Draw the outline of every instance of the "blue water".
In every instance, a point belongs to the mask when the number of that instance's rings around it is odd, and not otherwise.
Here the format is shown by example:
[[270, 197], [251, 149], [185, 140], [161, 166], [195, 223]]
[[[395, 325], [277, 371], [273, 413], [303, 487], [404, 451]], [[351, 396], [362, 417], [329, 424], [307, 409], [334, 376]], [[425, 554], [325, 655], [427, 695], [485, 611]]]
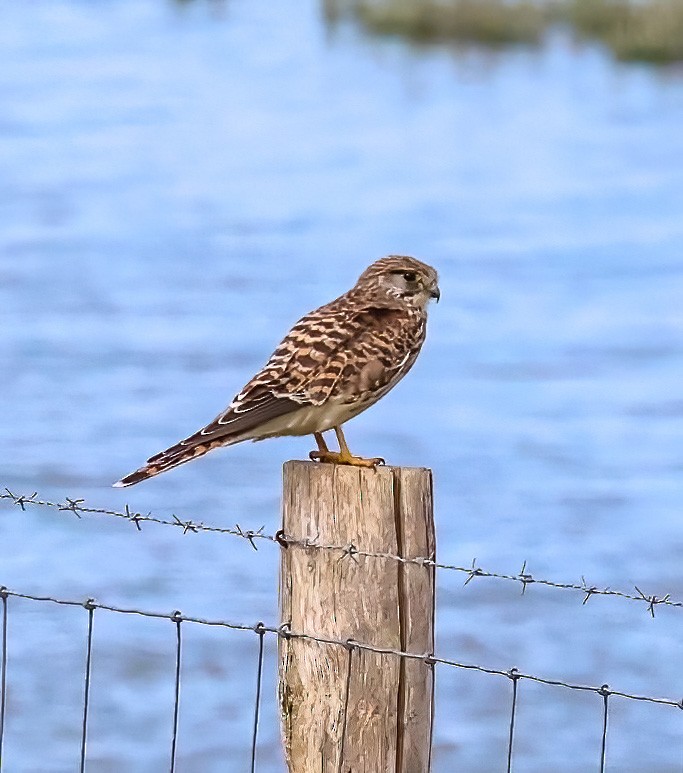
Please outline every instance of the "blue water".
[[[233, 447], [126, 491], [110, 489], [111, 482], [214, 416], [263, 362], [286, 329], [303, 313], [345, 291], [370, 261], [391, 251], [414, 254], [439, 268], [443, 301], [432, 309], [428, 342], [412, 374], [382, 402], [349, 425], [347, 435], [355, 452], [434, 469], [440, 559], [515, 574], [525, 561], [531, 574], [683, 598], [683, 394], [683, 71], [616, 64], [601, 48], [577, 45], [558, 32], [539, 50], [485, 51], [413, 48], [396, 40], [370, 40], [351, 27], [326, 28], [318, 3], [289, 0], [175, 3], [159, 0], [36, 0], [0, 6], [0, 486], [49, 498], [84, 497], [89, 504], [185, 517], [222, 526], [278, 528], [281, 463], [309, 452], [310, 438]], [[0, 505], [0, 583], [13, 589], [247, 622], [277, 621], [277, 548], [265, 543], [257, 553], [244, 541], [147, 525], [142, 532], [112, 519], [13, 507]], [[681, 610], [660, 607], [653, 621], [644, 605], [597, 597], [582, 607], [579, 595], [480, 579], [462, 587], [463, 575], [443, 572], [439, 578], [437, 651], [457, 660], [672, 698], [683, 697]], [[172, 713], [175, 633], [172, 623], [97, 613], [95, 623], [88, 770], [103, 772], [168, 770]], [[73, 771], [78, 766], [86, 612], [10, 599], [9, 691], [3, 772]], [[185, 630], [178, 770], [206, 772], [248, 770], [257, 636], [189, 626]], [[511, 690], [507, 679], [443, 669], [438, 672], [435, 771], [504, 771]], [[601, 697], [521, 683], [514, 770], [534, 773], [591, 771], [600, 768]], [[683, 771], [683, 714], [675, 709], [612, 700], [607, 769], [624, 773], [670, 773]], [[275, 691], [275, 647], [268, 639], [258, 770], [282, 771]]]

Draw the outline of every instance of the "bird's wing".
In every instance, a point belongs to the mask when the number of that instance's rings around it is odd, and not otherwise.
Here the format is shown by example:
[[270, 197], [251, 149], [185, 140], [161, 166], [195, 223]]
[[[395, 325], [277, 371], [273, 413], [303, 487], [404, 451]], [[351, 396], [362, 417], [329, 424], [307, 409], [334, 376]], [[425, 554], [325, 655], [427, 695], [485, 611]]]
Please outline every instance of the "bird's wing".
[[366, 391], [383, 387], [399, 374], [403, 375], [412, 364], [424, 339], [426, 318], [419, 311], [373, 303], [359, 304], [343, 304], [335, 302], [312, 313], [296, 324], [260, 373], [255, 376], [235, 398], [226, 412], [215, 420], [219, 426], [232, 426], [255, 411], [278, 411], [286, 404], [291, 411], [302, 405], [323, 405], [328, 399], [357, 396]]
[[[289, 393], [317, 406], [331, 399], [351, 402], [362, 401], [371, 394], [382, 394], [412, 367], [424, 339], [425, 319], [421, 313], [405, 308], [368, 304], [354, 310], [341, 325], [312, 347], [312, 352], [304, 358], [300, 354], [288, 367], [288, 387]], [[316, 361], [311, 360], [315, 351]]]

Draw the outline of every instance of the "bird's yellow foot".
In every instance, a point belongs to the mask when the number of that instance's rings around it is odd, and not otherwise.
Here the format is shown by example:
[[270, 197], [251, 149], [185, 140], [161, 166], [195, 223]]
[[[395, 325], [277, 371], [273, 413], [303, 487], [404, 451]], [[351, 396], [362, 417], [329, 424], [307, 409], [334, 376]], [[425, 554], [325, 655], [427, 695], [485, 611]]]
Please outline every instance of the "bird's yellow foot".
[[311, 460], [327, 463], [348, 465], [375, 469], [377, 466], [386, 464], [383, 458], [365, 458], [354, 456], [349, 453], [337, 452], [326, 450], [311, 451], [309, 455]]

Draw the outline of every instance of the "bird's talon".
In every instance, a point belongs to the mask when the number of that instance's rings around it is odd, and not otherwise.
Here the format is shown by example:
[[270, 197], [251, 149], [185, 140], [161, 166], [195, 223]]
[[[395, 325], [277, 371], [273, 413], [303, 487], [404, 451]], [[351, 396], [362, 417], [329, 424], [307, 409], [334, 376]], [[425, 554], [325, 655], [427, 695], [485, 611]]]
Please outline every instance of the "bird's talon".
[[313, 461], [324, 463], [362, 467], [374, 469], [381, 465], [385, 465], [385, 460], [382, 458], [368, 458], [358, 457], [340, 452], [330, 451], [310, 451], [309, 458]]

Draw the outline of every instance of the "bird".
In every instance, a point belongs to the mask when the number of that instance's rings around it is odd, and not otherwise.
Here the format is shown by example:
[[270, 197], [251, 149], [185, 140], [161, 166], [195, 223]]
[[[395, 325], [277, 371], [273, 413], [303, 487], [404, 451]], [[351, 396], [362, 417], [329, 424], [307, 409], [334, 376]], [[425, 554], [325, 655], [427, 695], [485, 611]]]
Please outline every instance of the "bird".
[[[200, 430], [147, 460], [146, 464], [114, 483], [114, 487], [127, 487], [200, 457], [214, 449], [249, 440], [260, 440], [271, 437], [313, 435], [318, 449], [310, 453], [309, 458], [318, 462], [374, 468], [385, 461], [380, 457], [368, 458], [355, 456], [350, 452], [341, 426], [374, 404], [401, 380], [413, 366], [425, 339], [428, 303], [441, 297], [435, 268], [411, 256], [389, 255], [371, 263], [348, 292], [304, 316], [292, 327], [261, 370], [243, 387], [225, 410]], [[330, 450], [323, 435], [327, 430], [334, 430], [340, 451]]]

